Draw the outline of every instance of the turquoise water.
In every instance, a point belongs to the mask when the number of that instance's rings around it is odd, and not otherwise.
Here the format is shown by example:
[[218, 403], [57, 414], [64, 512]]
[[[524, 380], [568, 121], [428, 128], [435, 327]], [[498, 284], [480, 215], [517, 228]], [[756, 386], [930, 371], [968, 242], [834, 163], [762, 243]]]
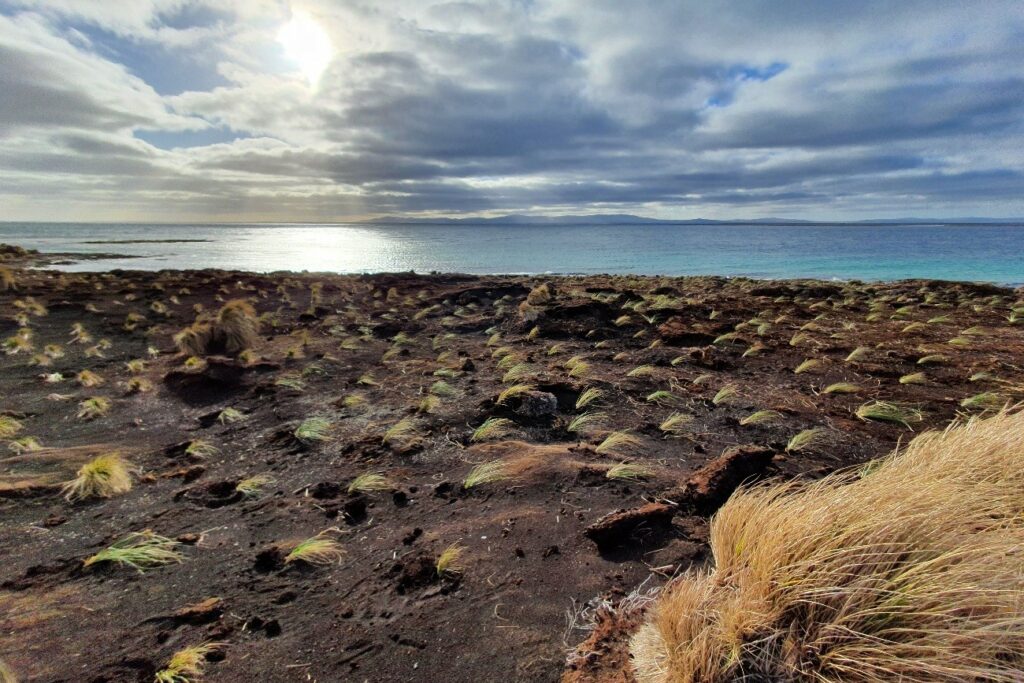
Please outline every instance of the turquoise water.
[[[0, 223], [0, 241], [47, 251], [126, 254], [138, 258], [85, 261], [62, 267], [67, 270], [227, 268], [257, 271], [300, 270], [352, 273], [391, 271], [490, 273], [616, 273], [677, 275], [696, 274], [740, 275], [758, 278], [788, 278], [799, 277], [878, 280], [922, 278], [987, 281], [1009, 284], [1024, 284], [1024, 259], [1021, 246], [1024, 225], [763, 225], [741, 224], [697, 225], [428, 225], [276, 224], [238, 225], [54, 224]], [[98, 243], [127, 240], [203, 240], [184, 242]]]

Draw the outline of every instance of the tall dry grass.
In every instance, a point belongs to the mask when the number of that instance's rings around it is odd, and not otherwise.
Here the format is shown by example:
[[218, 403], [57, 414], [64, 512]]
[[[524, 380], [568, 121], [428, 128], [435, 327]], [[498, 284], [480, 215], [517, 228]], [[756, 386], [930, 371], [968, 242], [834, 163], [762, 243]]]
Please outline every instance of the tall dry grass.
[[737, 492], [711, 521], [714, 570], [686, 574], [665, 590], [631, 644], [637, 678], [643, 683], [712, 683], [730, 681], [758, 681], [872, 683], [1018, 682], [1024, 680], [1024, 413], [1004, 411], [995, 416], [920, 435], [905, 449], [857, 472], [842, 473], [810, 484], [777, 484]]

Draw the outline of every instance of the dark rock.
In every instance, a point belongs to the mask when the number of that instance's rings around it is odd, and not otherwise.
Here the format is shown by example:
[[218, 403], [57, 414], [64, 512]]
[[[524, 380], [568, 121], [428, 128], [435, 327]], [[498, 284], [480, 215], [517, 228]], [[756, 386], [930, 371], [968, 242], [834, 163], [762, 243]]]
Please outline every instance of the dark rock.
[[641, 528], [659, 529], [664, 530], [670, 527], [672, 519], [677, 509], [671, 505], [660, 503], [649, 503], [640, 507], [612, 512], [604, 516], [584, 530], [584, 535], [592, 540], [602, 549], [609, 548], [628, 543], [632, 535]]
[[411, 590], [424, 587], [434, 582], [438, 577], [434, 559], [425, 555], [415, 555], [402, 560], [393, 566], [390, 573], [399, 575], [397, 589], [401, 595]]
[[552, 415], [557, 411], [558, 405], [556, 397], [550, 393], [538, 391], [529, 391], [519, 396], [519, 404], [515, 412], [529, 418], [537, 418]]
[[279, 548], [275, 546], [260, 551], [256, 556], [253, 567], [257, 572], [266, 573], [278, 570], [283, 568], [285, 564], [285, 553]]
[[712, 515], [741, 484], [762, 475], [771, 466], [775, 453], [773, 449], [755, 445], [741, 445], [727, 450], [693, 474], [683, 487], [669, 492], [663, 497], [675, 502], [680, 510], [687, 514]]
[[342, 494], [342, 487], [339, 483], [333, 482], [319, 482], [309, 489], [310, 493], [314, 498], [319, 500], [336, 498]]

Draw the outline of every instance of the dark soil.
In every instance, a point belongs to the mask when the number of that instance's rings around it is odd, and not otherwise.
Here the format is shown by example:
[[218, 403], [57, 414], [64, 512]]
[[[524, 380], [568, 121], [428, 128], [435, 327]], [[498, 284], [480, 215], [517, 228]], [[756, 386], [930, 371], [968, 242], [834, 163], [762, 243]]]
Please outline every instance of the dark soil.
[[[708, 560], [706, 519], [741, 480], [819, 476], [887, 453], [915, 433], [902, 425], [863, 421], [853, 411], [869, 400], [899, 401], [924, 411], [914, 430], [944, 426], [961, 411], [961, 399], [989, 390], [1011, 399], [1024, 380], [1021, 328], [1006, 320], [1022, 293], [986, 286], [918, 281], [885, 284], [754, 281], [722, 278], [375, 276], [260, 275], [221, 271], [82, 274], [16, 271], [17, 291], [0, 293], [0, 338], [16, 336], [28, 296], [48, 310], [25, 313], [34, 349], [0, 357], [0, 411], [24, 425], [14, 439], [32, 435], [50, 450], [0, 456], [0, 657], [25, 681], [149, 682], [177, 649], [206, 642], [225, 643], [206, 668], [213, 681], [557, 681], [629, 681], [626, 639], [637, 620], [615, 615], [615, 604], [663, 584], [667, 577]], [[230, 298], [248, 298], [264, 318], [257, 362], [214, 357], [201, 369], [185, 369], [170, 337], [195, 319], [196, 305], [212, 311]], [[108, 499], [68, 503], [58, 489], [89, 456], [118, 449], [139, 469], [131, 492]], [[182, 542], [183, 562], [146, 571], [81, 563], [126, 534], [147, 529]], [[321, 567], [284, 562], [294, 544], [325, 531], [346, 550], [340, 562]], [[519, 355], [534, 391], [496, 406], [505, 372], [495, 354]], [[475, 464], [501, 458], [507, 463], [506, 479], [465, 489], [462, 482]], [[595, 447], [610, 429], [629, 430], [643, 441], [635, 451], [600, 454]], [[513, 432], [483, 444], [470, 444], [470, 434], [490, 416], [512, 420]], [[299, 441], [293, 431], [309, 416], [325, 416], [333, 426], [328, 442]], [[387, 475], [396, 490], [348, 494], [349, 482], [367, 471]], [[606, 413], [605, 427], [581, 436], [566, 430], [570, 420], [586, 409]], [[800, 453], [785, 452], [790, 437], [810, 427], [826, 428], [824, 441]], [[114, 404], [104, 418], [78, 419], [78, 403], [88, 396], [107, 396]], [[438, 576], [435, 560], [452, 543], [464, 546], [460, 571]], [[650, 475], [638, 481], [608, 479], [607, 467], [625, 461], [646, 466]], [[658, 426], [675, 411], [694, 417], [685, 433], [668, 439]], [[235, 492], [237, 483], [259, 474], [275, 481], [251, 498]], [[385, 430], [407, 416], [416, 420], [415, 432], [384, 441]], [[45, 368], [28, 363], [50, 343], [66, 352]], [[760, 409], [779, 412], [776, 422], [743, 426], [739, 421]], [[106, 379], [98, 388], [80, 388], [73, 376], [86, 368]], [[439, 379], [455, 390], [428, 407], [420, 404]], [[533, 287], [548, 281], [552, 297], [521, 307]], [[591, 386], [605, 394], [582, 411], [574, 402]], [[134, 376], [150, 380], [153, 390], [128, 393], [124, 383]], [[573, 378], [563, 364], [578, 354], [590, 367]], [[857, 394], [821, 393], [837, 381], [857, 384]], [[219, 451], [189, 455], [186, 444], [200, 438]], [[225, 407], [242, 411], [245, 420], [224, 424], [216, 418]], [[715, 460], [736, 446], [753, 446], [736, 462]], [[75, 322], [93, 335], [90, 343], [70, 342]], [[656, 390], [672, 391], [674, 406], [646, 400]], [[918, 366], [917, 359], [936, 352], [948, 357], [942, 364]], [[731, 383], [737, 397], [716, 405], [711, 399]], [[921, 371], [927, 384], [900, 384], [899, 377]], [[125, 361], [147, 358], [143, 373], [132, 376]], [[792, 372], [806, 358], [823, 362], [807, 373]], [[844, 360], [858, 346], [869, 350], [855, 362]], [[301, 379], [302, 387], [277, 384], [282, 377]], [[61, 373], [66, 379], [46, 384], [44, 373]], [[997, 378], [970, 382], [982, 370]], [[570, 629], [566, 613], [582, 614]]]

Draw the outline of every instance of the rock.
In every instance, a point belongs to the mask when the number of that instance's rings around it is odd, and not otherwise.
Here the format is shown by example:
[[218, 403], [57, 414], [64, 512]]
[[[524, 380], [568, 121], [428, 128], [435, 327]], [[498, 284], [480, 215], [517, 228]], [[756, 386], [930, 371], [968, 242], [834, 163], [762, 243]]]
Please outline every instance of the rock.
[[755, 445], [740, 445], [726, 450], [717, 458], [708, 463], [693, 474], [683, 487], [667, 493], [664, 497], [675, 502], [680, 511], [688, 514], [711, 515], [718, 509], [741, 484], [763, 474], [772, 463], [775, 453], [773, 449]]
[[557, 399], [553, 394], [539, 391], [529, 391], [519, 396], [519, 404], [516, 410], [517, 413], [526, 417], [533, 418], [548, 416], [554, 414], [557, 410], [558, 404]]
[[219, 619], [223, 613], [223, 600], [218, 597], [211, 597], [194, 604], [184, 607], [176, 611], [173, 615], [174, 620], [182, 623], [197, 624], [205, 624]]
[[404, 594], [409, 591], [427, 586], [434, 582], [438, 579], [435, 563], [433, 558], [426, 555], [415, 555], [403, 559], [391, 567], [391, 574], [397, 574], [398, 578], [396, 589], [399, 594]]
[[584, 535], [596, 543], [600, 549], [610, 548], [627, 543], [634, 532], [641, 528], [667, 530], [676, 511], [674, 506], [662, 503], [649, 503], [639, 507], [615, 511], [604, 516], [584, 530]]

